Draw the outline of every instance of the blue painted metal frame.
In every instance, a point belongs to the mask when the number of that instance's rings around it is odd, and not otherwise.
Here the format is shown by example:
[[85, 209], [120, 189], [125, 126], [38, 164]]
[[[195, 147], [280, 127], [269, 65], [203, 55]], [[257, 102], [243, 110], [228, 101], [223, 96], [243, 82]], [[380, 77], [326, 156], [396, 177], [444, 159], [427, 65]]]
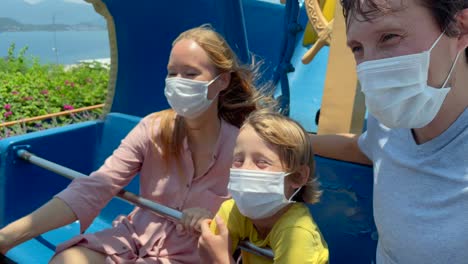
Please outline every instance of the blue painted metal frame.
[[156, 2], [152, 0], [142, 0], [135, 2], [116, 0], [104, 0], [115, 22], [117, 43], [119, 52], [118, 57], [119, 66], [116, 87], [111, 112], [119, 112], [142, 117], [152, 112], [158, 111], [169, 107], [163, 93], [164, 87], [164, 80], [167, 73], [166, 67], [168, 58], [173, 40], [183, 31], [202, 24], [209, 23], [226, 38], [241, 60], [245, 62], [249, 60], [247, 41], [243, 19], [242, 1], [238, 0], [229, 0], [217, 1], [209, 0], [187, 1], [172, 1]]

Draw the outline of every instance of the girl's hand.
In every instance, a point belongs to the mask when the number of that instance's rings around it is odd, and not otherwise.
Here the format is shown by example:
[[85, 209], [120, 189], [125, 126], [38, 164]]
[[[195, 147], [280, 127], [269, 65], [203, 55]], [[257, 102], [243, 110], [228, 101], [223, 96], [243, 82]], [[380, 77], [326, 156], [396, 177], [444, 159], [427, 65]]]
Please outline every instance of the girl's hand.
[[201, 263], [227, 264], [231, 263], [235, 263], [234, 260], [230, 254], [229, 243], [229, 233], [227, 228], [222, 218], [216, 215], [215, 219], [219, 233], [219, 235], [214, 235], [210, 228], [210, 220], [206, 220], [202, 221], [201, 226], [202, 232], [199, 239], [198, 247]]
[[183, 212], [182, 218], [176, 228], [180, 231], [181, 231], [185, 230], [192, 233], [198, 234], [202, 231], [200, 226], [201, 222], [202, 221], [206, 219], [210, 219], [214, 216], [213, 215], [210, 211], [204, 208], [190, 208], [183, 210], [182, 214]]

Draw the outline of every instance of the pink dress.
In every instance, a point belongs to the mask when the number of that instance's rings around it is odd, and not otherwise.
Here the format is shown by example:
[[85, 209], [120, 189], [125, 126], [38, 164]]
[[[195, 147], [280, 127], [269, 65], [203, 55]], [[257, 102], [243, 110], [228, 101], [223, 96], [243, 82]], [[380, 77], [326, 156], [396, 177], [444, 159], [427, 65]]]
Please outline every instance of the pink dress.
[[[181, 161], [185, 174], [181, 175], [174, 160], [166, 169], [161, 156], [161, 148], [156, 148], [151, 140], [151, 133], [158, 131], [159, 121], [147, 116], [132, 130], [100, 169], [92, 173], [89, 177], [75, 180], [64, 190], [55, 196], [70, 206], [79, 219], [82, 232], [84, 232], [101, 210], [119, 190], [126, 186], [139, 171], [140, 175], [140, 196], [181, 211], [187, 208], [198, 207], [208, 208], [214, 215], [223, 201], [229, 198], [227, 187], [234, 146], [239, 129], [223, 120], [212, 160], [206, 172], [194, 179], [194, 169], [190, 151], [186, 138], [184, 141]], [[198, 236], [176, 230], [176, 224], [172, 221], [154, 214], [147, 210], [136, 207], [128, 216], [121, 216], [114, 220], [113, 227], [93, 234], [80, 235], [58, 246], [56, 253], [75, 245], [87, 247], [107, 255], [106, 263], [199, 263], [197, 248]]]

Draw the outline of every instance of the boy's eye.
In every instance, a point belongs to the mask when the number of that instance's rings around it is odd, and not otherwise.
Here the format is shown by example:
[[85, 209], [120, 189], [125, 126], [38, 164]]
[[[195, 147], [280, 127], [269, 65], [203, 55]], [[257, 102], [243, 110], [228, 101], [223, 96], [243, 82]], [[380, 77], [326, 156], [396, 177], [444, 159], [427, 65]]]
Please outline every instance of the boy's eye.
[[265, 160], [260, 160], [258, 161], [257, 162], [257, 167], [261, 168], [259, 169], [264, 169], [270, 165], [270, 163]]
[[243, 161], [239, 159], [235, 159], [232, 164], [232, 168], [233, 167], [237, 168], [242, 166], [243, 162]]

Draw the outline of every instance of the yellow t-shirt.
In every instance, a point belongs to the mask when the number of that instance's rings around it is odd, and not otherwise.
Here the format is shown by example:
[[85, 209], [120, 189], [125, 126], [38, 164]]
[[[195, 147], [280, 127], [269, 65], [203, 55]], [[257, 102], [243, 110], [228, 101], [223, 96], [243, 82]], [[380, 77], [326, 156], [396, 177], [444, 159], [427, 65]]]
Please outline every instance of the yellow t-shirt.
[[[248, 240], [257, 246], [265, 248], [271, 248], [274, 254], [274, 262], [264, 257], [242, 251], [242, 260], [244, 264], [265, 264], [269, 263], [282, 264], [299, 264], [304, 263], [323, 264], [328, 263], [329, 252], [326, 243], [323, 238], [307, 207], [302, 203], [294, 203], [281, 217], [275, 224], [270, 232], [264, 240], [260, 237], [251, 220], [241, 214], [232, 198], [224, 202], [221, 206], [217, 214], [224, 220], [228, 228], [232, 243], [232, 253], [236, 249], [239, 241], [244, 240]], [[211, 227], [212, 231], [217, 233], [216, 222], [212, 220]]]

